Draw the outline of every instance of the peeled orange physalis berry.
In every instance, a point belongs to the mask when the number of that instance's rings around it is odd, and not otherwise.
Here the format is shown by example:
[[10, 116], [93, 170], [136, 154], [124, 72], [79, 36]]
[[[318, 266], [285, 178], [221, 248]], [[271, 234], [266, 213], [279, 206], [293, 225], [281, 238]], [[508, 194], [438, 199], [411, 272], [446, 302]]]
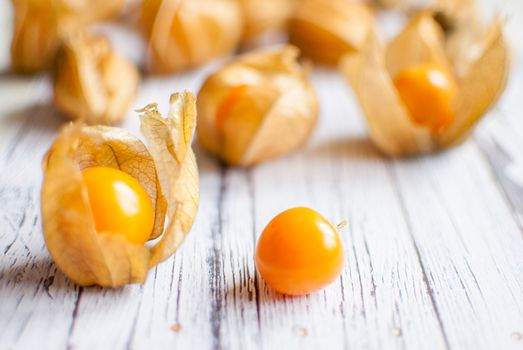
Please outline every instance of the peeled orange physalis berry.
[[457, 91], [457, 87], [451, 76], [444, 70], [435, 65], [427, 64], [423, 64], [407, 68], [399, 72], [394, 79], [394, 83], [399, 94], [402, 100], [414, 121], [419, 124], [430, 128], [436, 132], [446, 129], [453, 121], [455, 117], [455, 113], [452, 109], [452, 102], [456, 95]]
[[108, 234], [121, 235], [132, 243], [143, 245], [149, 238], [153, 229], [155, 213], [151, 200], [143, 186], [134, 178], [128, 174], [115, 168], [96, 166], [83, 170], [83, 180], [87, 190], [92, 214], [97, 232]]
[[309, 208], [298, 207], [287, 210], [278, 215], [266, 226], [259, 239], [256, 249], [256, 266], [261, 276], [271, 288], [281, 293], [289, 295], [305, 295], [321, 289], [336, 279], [341, 273], [344, 261], [344, 253], [342, 241], [337, 229], [333, 226], [320, 214]]

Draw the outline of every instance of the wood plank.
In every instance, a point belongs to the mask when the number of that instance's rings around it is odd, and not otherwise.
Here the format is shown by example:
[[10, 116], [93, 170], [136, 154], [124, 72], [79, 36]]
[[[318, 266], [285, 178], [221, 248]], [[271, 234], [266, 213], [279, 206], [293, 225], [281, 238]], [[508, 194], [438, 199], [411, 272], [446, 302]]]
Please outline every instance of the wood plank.
[[[36, 346], [43, 349], [65, 348], [73, 317], [78, 290], [57, 268], [51, 260], [43, 241], [40, 216], [39, 197], [41, 178], [41, 160], [61, 122], [48, 104], [48, 81], [38, 79], [30, 83], [31, 96], [27, 95], [27, 90], [7, 90], [4, 96], [18, 102], [20, 107], [24, 106], [20, 101], [29, 102], [27, 106], [13, 114], [7, 113], [3, 114], [0, 124], [8, 133], [4, 149], [0, 156], [0, 238], [0, 301], [0, 314], [0, 328], [2, 332], [0, 348], [32, 348]], [[37, 106], [30, 106], [34, 101]]]
[[474, 144], [470, 142], [458, 149], [444, 154], [412, 161], [395, 161], [393, 172], [399, 187], [399, 195], [402, 199], [406, 216], [431, 288], [441, 321], [451, 347], [484, 349], [501, 348], [518, 348], [522, 345], [511, 338], [511, 334], [520, 330], [523, 320], [523, 278], [521, 274], [523, 241], [507, 205], [497, 187], [495, 181]]
[[[523, 64], [515, 62], [506, 91], [500, 102], [478, 129], [475, 136], [475, 140], [485, 156], [504, 193], [512, 208], [514, 215], [520, 226], [523, 230], [523, 121], [518, 110], [521, 105], [521, 92], [523, 88]], [[523, 49], [515, 54], [523, 53]]]
[[151, 271], [151, 275], [146, 283], [134, 333], [132, 337], [132, 348], [138, 349], [152, 346], [156, 349], [167, 348], [212, 348], [214, 339], [213, 335], [212, 310], [212, 294], [221, 292], [212, 290], [215, 279], [213, 267], [214, 239], [219, 233], [219, 211], [218, 200], [220, 192], [221, 172], [215, 163], [207, 157], [198, 156], [201, 175], [200, 181], [202, 193], [198, 216], [192, 231], [178, 252], [170, 259], [158, 266], [155, 271]]
[[257, 289], [254, 265], [254, 237], [252, 191], [251, 184], [247, 173], [241, 170], [230, 169], [224, 171], [224, 176], [220, 188], [220, 194], [218, 199], [219, 217], [218, 226], [213, 236], [213, 253], [210, 257], [213, 277], [211, 278], [212, 304], [211, 322], [215, 347], [238, 349], [259, 347], [261, 337], [258, 319]]
[[[192, 233], [176, 255], [152, 271], [145, 285], [112, 290], [80, 289], [70, 283], [50, 260], [41, 235], [38, 199], [41, 179], [40, 160], [62, 122], [49, 104], [49, 86], [46, 79], [29, 80], [0, 76], [0, 252], [0, 330], [0, 348], [197, 348], [330, 348], [521, 348], [521, 342], [515, 335], [523, 333], [523, 296], [521, 216], [523, 211], [520, 175], [523, 123], [519, 117], [523, 73], [519, 67], [499, 107], [479, 127], [474, 140], [449, 153], [407, 161], [385, 161], [369, 143], [361, 113], [346, 85], [335, 72], [318, 69], [312, 76], [322, 102], [322, 115], [312, 143], [302, 152], [249, 170], [225, 169], [198, 149], [202, 189], [200, 211]], [[271, 291], [255, 273], [253, 258], [255, 241], [268, 221], [280, 211], [299, 204], [314, 207], [334, 222], [349, 219], [349, 227], [342, 232], [347, 251], [346, 268], [341, 278], [324, 290], [303, 298], [282, 297]], [[144, 81], [135, 105], [136, 109], [156, 100], [164, 111], [171, 91], [185, 88], [196, 91], [205, 76], [218, 63], [173, 78], [149, 78]], [[123, 126], [137, 133], [138, 120], [132, 111]], [[521, 7], [516, 0], [501, 4], [510, 12]], [[510, 37], [519, 38], [518, 25], [509, 22]]]
[[43, 113], [49, 113], [52, 109], [48, 102], [49, 98], [48, 83], [44, 76], [30, 77], [23, 77], [15, 76], [8, 72], [0, 73], [0, 104], [1, 108], [0, 119], [0, 156], [4, 157], [12, 152], [25, 130], [30, 124], [35, 123], [38, 114]]

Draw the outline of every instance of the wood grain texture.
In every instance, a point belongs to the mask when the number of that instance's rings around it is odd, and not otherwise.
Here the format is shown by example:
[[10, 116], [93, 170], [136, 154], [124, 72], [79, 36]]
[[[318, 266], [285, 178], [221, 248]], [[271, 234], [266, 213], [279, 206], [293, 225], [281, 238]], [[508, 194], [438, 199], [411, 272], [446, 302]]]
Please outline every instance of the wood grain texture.
[[[522, 45], [515, 42], [516, 63], [507, 90], [499, 104], [479, 126], [473, 138], [457, 149], [431, 156], [407, 160], [392, 160], [382, 157], [369, 142], [362, 114], [348, 86], [336, 72], [317, 68], [311, 77], [321, 102], [321, 118], [311, 143], [301, 152], [246, 170], [226, 168], [195, 145], [201, 176], [201, 202], [194, 228], [176, 255], [149, 272], [147, 283], [113, 290], [75, 287], [53, 264], [46, 249], [41, 231], [39, 196], [41, 181], [41, 160], [63, 121], [50, 103], [49, 81], [46, 77], [18, 78], [7, 73], [0, 75], [0, 305], [0, 349], [192, 349], [324, 349], [522, 349], [523, 324], [523, 121], [520, 110], [523, 87]], [[255, 272], [254, 259], [255, 242], [266, 224], [279, 212], [293, 206], [312, 206], [334, 223], [347, 219], [350, 224], [342, 232], [347, 261], [342, 276], [324, 290], [305, 297], [284, 297], [270, 290]], [[175, 90], [197, 91], [205, 76], [220, 63], [213, 63], [205, 68], [173, 77], [144, 79], [133, 109], [156, 101], [165, 112], [169, 94]], [[517, 0], [484, 4], [497, 7], [519, 20], [508, 24], [509, 38], [520, 38], [523, 9]], [[132, 111], [123, 127], [138, 133], [139, 122]]]
[[[37, 79], [29, 90], [32, 95], [29, 100], [35, 101], [35, 106], [5, 116], [11, 132], [6, 135], [3, 151], [0, 158], [0, 249], [1, 253], [0, 262], [0, 326], [2, 333], [1, 347], [25, 349], [37, 346], [45, 349], [64, 348], [73, 322], [73, 314], [79, 291], [57, 268], [51, 260], [44, 244], [41, 228], [39, 197], [41, 174], [40, 160], [56, 134], [60, 123], [56, 118], [54, 110], [47, 105], [48, 89], [46, 80]], [[10, 95], [14, 99], [26, 96]]]
[[480, 128], [475, 136], [476, 142], [482, 151], [502, 189], [520, 227], [523, 228], [523, 158], [521, 150], [523, 149], [523, 122], [520, 113], [514, 111], [520, 108], [523, 88], [523, 66], [519, 61], [513, 69], [514, 76], [508, 83], [507, 92], [503, 97], [500, 104], [490, 113], [490, 117], [484, 123], [484, 127]]

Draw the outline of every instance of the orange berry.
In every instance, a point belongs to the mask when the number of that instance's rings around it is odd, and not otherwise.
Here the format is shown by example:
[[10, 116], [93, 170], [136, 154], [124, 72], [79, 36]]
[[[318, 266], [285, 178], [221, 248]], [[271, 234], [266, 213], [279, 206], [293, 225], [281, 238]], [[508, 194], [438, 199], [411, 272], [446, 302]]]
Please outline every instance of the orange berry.
[[312, 209], [300, 207], [287, 210], [276, 216], [266, 227], [259, 238], [256, 249], [256, 263], [257, 269], [261, 276], [271, 288], [281, 293], [291, 295], [304, 295], [321, 289], [337, 278], [341, 273], [344, 262], [343, 245], [338, 231], [322, 216]]
[[401, 99], [415, 122], [421, 125], [429, 127], [435, 132], [441, 131], [448, 127], [453, 121], [455, 117], [454, 111], [452, 109], [452, 102], [457, 92], [456, 84], [446, 71], [434, 65], [428, 64], [422, 64], [402, 70], [394, 79], [394, 83]]
[[133, 177], [120, 170], [108, 167], [96, 166], [83, 170], [82, 175], [87, 191], [96, 230], [101, 233], [119, 235], [123, 236], [131, 243], [143, 245], [149, 238], [153, 229], [155, 212], [151, 200], [143, 186]]

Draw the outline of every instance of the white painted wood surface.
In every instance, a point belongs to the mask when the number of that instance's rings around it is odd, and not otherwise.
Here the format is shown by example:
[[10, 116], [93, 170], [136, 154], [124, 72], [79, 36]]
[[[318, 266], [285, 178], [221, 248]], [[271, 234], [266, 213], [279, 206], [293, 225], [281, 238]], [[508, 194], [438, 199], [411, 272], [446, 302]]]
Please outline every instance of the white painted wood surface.
[[[523, 93], [523, 6], [520, 0], [484, 2], [487, 9], [498, 9], [509, 16], [507, 31], [515, 50], [514, 69], [504, 98], [479, 126], [473, 138], [459, 148], [437, 155], [408, 160], [386, 160], [368, 142], [364, 121], [350, 90], [337, 72], [317, 69], [311, 77], [321, 100], [321, 119], [312, 141], [302, 152], [247, 170], [225, 168], [196, 147], [201, 176], [201, 205], [192, 233], [175, 256], [151, 271], [146, 283], [113, 290], [75, 287], [53, 264], [43, 242], [39, 209], [40, 161], [63, 121], [50, 103], [49, 81], [45, 76], [25, 78], [3, 73], [0, 77], [0, 349], [193, 349], [311, 349], [523, 349], [523, 119], [521, 113]], [[342, 277], [320, 293], [298, 298], [283, 297], [271, 291], [256, 274], [253, 259], [256, 239], [267, 222], [280, 211], [296, 205], [312, 206], [334, 222], [349, 219], [349, 227], [342, 232], [348, 256]], [[196, 91], [211, 67], [170, 78], [145, 78], [135, 108], [157, 100], [164, 109], [170, 91], [185, 89]], [[0, 65], [7, 67], [11, 12], [3, 2], [0, 6]], [[138, 132], [138, 120], [131, 112], [125, 127]]]

